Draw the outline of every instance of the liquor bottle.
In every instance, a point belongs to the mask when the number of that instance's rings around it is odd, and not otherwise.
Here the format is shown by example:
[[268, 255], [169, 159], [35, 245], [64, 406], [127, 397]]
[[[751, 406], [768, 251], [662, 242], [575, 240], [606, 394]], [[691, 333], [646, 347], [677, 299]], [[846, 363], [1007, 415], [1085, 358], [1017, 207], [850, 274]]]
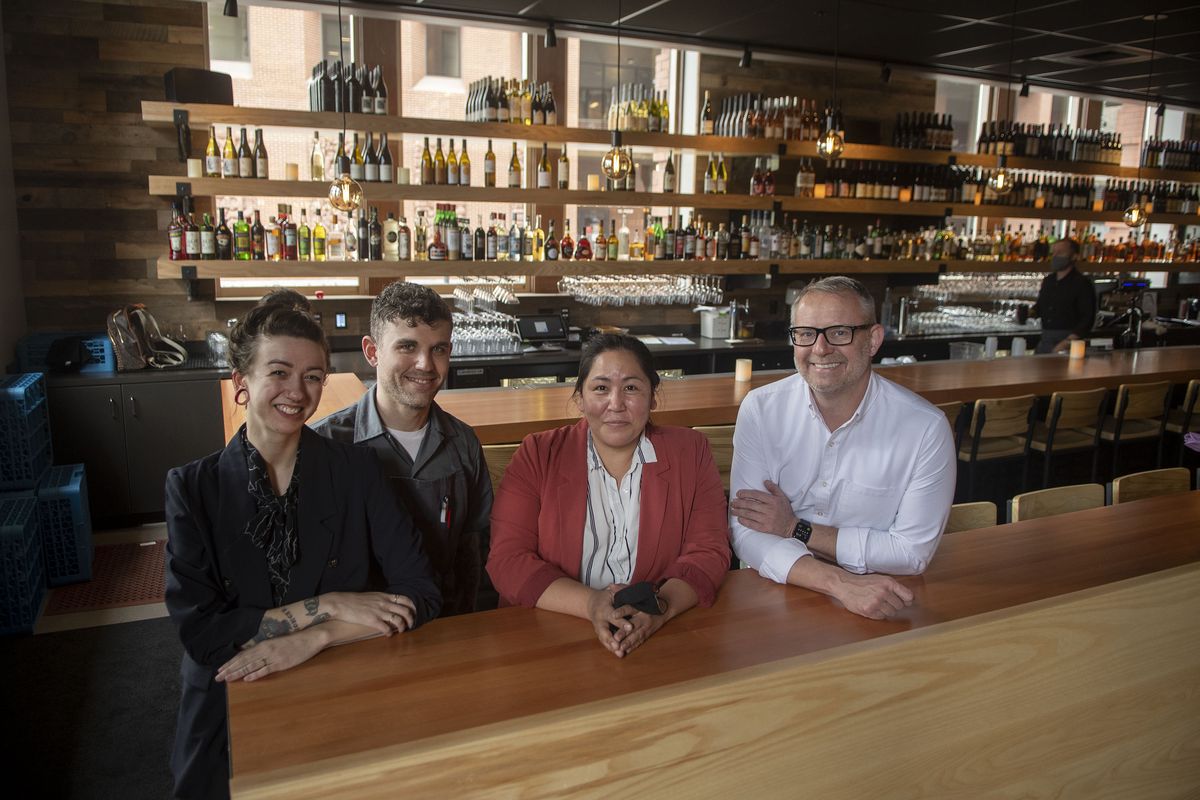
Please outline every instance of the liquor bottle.
[[200, 228], [196, 223], [192, 214], [188, 213], [184, 219], [183, 228], [183, 234], [184, 252], [185, 258], [189, 260], [202, 258], [201, 247]]
[[496, 260], [501, 261], [505, 261], [509, 260], [509, 237], [504, 215], [500, 214], [494, 227], [496, 238]]
[[541, 214], [535, 215], [535, 224], [527, 236], [530, 240], [532, 244], [529, 260], [536, 262], [540, 262], [545, 260], [545, 233], [542, 227]]
[[496, 216], [493, 212], [489, 217], [489, 227], [485, 230], [484, 246], [481, 251], [477, 246], [477, 252], [482, 254], [478, 257], [484, 260], [491, 261], [497, 260], [498, 254], [498, 235], [496, 223]]
[[517, 151], [517, 143], [513, 142], [512, 156], [509, 164], [508, 175], [508, 188], [521, 188], [522, 170]]
[[544, 261], [558, 261], [560, 254], [560, 246], [555, 234], [554, 222], [552, 218], [549, 223], [549, 227], [545, 242], [544, 251]]
[[565, 218], [563, 222], [564, 228], [564, 233], [562, 238], [559, 243], [558, 247], [560, 258], [564, 260], [571, 260], [575, 254], [575, 244], [570, 234], [570, 218]]
[[[265, 229], [262, 224], [259, 211], [255, 209], [254, 213], [253, 222], [250, 227], [251, 251], [253, 260], [266, 260], [268, 256], [268, 242]], [[280, 246], [277, 237], [274, 257], [270, 260], [279, 260]]]
[[178, 203], [173, 203], [168, 228], [169, 260], [182, 260], [185, 256], [183, 237], [184, 228]]
[[378, 115], [386, 115], [388, 112], [388, 91], [381, 66], [377, 66], [373, 75], [374, 103], [374, 113]]
[[237, 156], [233, 142], [232, 130], [231, 126], [227, 126], [225, 142], [222, 153], [222, 170], [221, 174], [223, 178], [234, 178], [238, 176], [238, 161]]
[[[574, 248], [572, 259], [579, 261], [590, 261], [593, 257], [593, 252], [591, 243], [585, 231], [580, 237]], [[560, 248], [565, 254], [565, 247], [560, 246]]]
[[596, 261], [605, 261], [608, 257], [608, 240], [604, 233], [604, 228], [602, 220], [597, 221], [598, 227], [593, 248], [593, 254]]
[[328, 240], [328, 235], [327, 230], [322, 222], [320, 211], [316, 210], [311, 235], [311, 252], [313, 261], [323, 262], [327, 260]]
[[[359, 259], [359, 249], [358, 226], [354, 217], [353, 211], [348, 213], [344, 229], [345, 260], [350, 261], [354, 261]], [[363, 242], [364, 248], [367, 244]]]
[[706, 89], [700, 118], [699, 131], [701, 135], [712, 135], [714, 128], [714, 119], [710, 96], [710, 92]]
[[412, 236], [404, 217], [401, 217], [397, 228], [397, 259], [406, 261], [411, 258], [412, 244]]
[[253, 254], [253, 250], [251, 241], [250, 226], [246, 220], [243, 211], [239, 210], [233, 226], [233, 258], [237, 260], [250, 260]]
[[399, 261], [399, 223], [396, 219], [393, 212], [389, 211], [387, 219], [382, 224], [382, 259], [386, 261]]
[[447, 260], [460, 260], [462, 256], [462, 236], [457, 217], [457, 213], [454, 207], [449, 207], [445, 213], [442, 228], [443, 238], [447, 246]]
[[371, 220], [375, 219], [374, 214], [370, 220], [364, 210], [360, 210], [357, 229], [357, 254], [360, 261], [371, 260], [372, 247], [371, 246]]
[[496, 157], [493, 148], [491, 138], [489, 140], [484, 162], [484, 183], [485, 187], [496, 187]]
[[465, 137], [462, 141], [461, 155], [459, 156], [458, 169], [458, 184], [464, 186], [471, 186], [471, 162], [467, 150], [467, 145]]
[[333, 215], [327, 234], [327, 240], [326, 245], [327, 257], [329, 261], [341, 261], [346, 259], [345, 246], [345, 236], [343, 228], [337, 215]]
[[524, 232], [518, 227], [515, 216], [514, 221], [508, 232], [509, 256], [509, 261], [521, 261], [525, 244]]
[[393, 169], [393, 162], [388, 145], [387, 133], [383, 131], [376, 159], [378, 163], [379, 177], [379, 182], [390, 184], [394, 182]]
[[291, 218], [291, 209], [287, 206], [287, 211], [280, 215], [279, 219], [282, 236], [282, 258], [286, 261], [298, 261], [298, 230], [296, 224]]
[[637, 175], [637, 167], [636, 162], [633, 157], [632, 148], [627, 148], [627, 154], [629, 159], [630, 167], [624, 178], [624, 191], [636, 191]]
[[215, 125], [210, 125], [210, 136], [206, 149], [204, 165], [204, 177], [220, 177], [222, 173], [221, 160], [215, 129]]
[[532, 125], [545, 125], [545, 120], [544, 108], [542, 101], [542, 91], [539, 85], [533, 92], [531, 107]]
[[476, 260], [483, 260], [487, 257], [488, 241], [487, 234], [482, 226], [482, 215], [477, 218], [477, 226], [473, 235], [473, 247], [472, 245], [473, 257]]
[[615, 224], [615, 220], [610, 219], [610, 235], [607, 241], [607, 260], [612, 261], [618, 260], [619, 241], [617, 229]]
[[215, 232], [211, 220], [210, 213], [203, 213], [202, 221], [199, 227], [200, 253], [200, 258], [206, 260], [212, 260], [216, 258], [216, 253]]
[[522, 82], [522, 90], [520, 96], [520, 120], [525, 125], [532, 125], [532, 95], [529, 86], [529, 81], [527, 80]]
[[237, 177], [244, 178], [254, 178], [254, 159], [253, 154], [248, 144], [247, 139], [246, 128], [243, 126], [240, 130], [241, 137], [237, 152], [238, 166], [238, 170]]
[[255, 144], [253, 153], [255, 166], [254, 167], [255, 177], [262, 179], [268, 179], [269, 175], [269, 161], [263, 138], [263, 133], [262, 129], [255, 129]]
[[542, 189], [547, 189], [551, 188], [551, 180], [550, 163], [548, 157], [548, 146], [546, 142], [543, 142], [542, 153], [537, 165], [537, 188]]
[[446, 159], [446, 183], [449, 185], [459, 185], [459, 162], [454, 147], [454, 140], [452, 137], [449, 142], [449, 150]]
[[543, 101], [545, 120], [546, 125], [558, 125], [556, 103], [553, 94], [551, 85], [548, 81], [545, 86], [545, 96]]
[[359, 135], [356, 131], [353, 136], [353, 148], [350, 157], [350, 176], [352, 180], [359, 181], [365, 181], [365, 161]]
[[434, 162], [429, 146], [429, 137], [424, 137], [424, 146], [421, 157], [421, 181], [422, 185], [434, 185], [436, 176]]
[[561, 190], [565, 190], [569, 189], [570, 169], [570, 163], [568, 158], [565, 144], [564, 143], [557, 162], [557, 188]]
[[379, 182], [379, 164], [377, 154], [373, 144], [373, 133], [368, 131], [363, 155], [364, 159], [364, 179], [369, 182]]
[[669, 151], [668, 159], [664, 168], [663, 185], [663, 193], [674, 193], [676, 190], [676, 172], [674, 164], [674, 160], [673, 151]]
[[441, 139], [439, 136], [436, 140], [437, 145], [434, 157], [434, 183], [438, 185], [446, 185], [448, 180], [447, 163], [445, 156], [443, 152]]
[[686, 232], [682, 219], [682, 214], [678, 214], [676, 219], [675, 244], [675, 260], [682, 260], [685, 258]]
[[420, 261], [428, 260], [428, 228], [425, 222], [425, 211], [419, 210], [416, 224], [413, 235], [413, 259]]
[[307, 222], [306, 213], [306, 209], [302, 208], [300, 218], [300, 224], [297, 229], [297, 254], [298, 260], [304, 261], [308, 261], [312, 260], [311, 240], [311, 230]]
[[693, 219], [689, 219], [688, 225], [684, 230], [684, 249], [683, 256], [685, 260], [695, 259], [696, 255], [696, 245], [697, 233]]
[[428, 259], [431, 261], [443, 261], [447, 260], [448, 252], [446, 244], [442, 241], [440, 228], [434, 227], [433, 239], [428, 246]]
[[622, 224], [616, 235], [617, 243], [614, 251], [610, 249], [610, 260], [630, 260], [630, 231], [627, 225], [626, 216], [622, 213]]
[[226, 222], [224, 209], [219, 209], [219, 223], [216, 229], [215, 237], [216, 239], [216, 258], [219, 260], [228, 260], [232, 258], [232, 233]]

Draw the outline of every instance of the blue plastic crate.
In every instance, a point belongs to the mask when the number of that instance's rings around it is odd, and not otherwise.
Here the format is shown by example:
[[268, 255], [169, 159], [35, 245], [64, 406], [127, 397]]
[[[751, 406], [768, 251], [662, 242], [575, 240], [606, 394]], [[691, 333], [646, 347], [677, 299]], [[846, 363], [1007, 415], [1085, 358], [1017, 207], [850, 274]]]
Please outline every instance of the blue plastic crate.
[[84, 464], [50, 467], [37, 490], [39, 525], [46, 576], [50, 587], [90, 580], [92, 576], [93, 543]]
[[46, 393], [44, 375], [38, 371], [17, 375], [0, 377], [0, 416], [11, 417], [18, 420], [27, 416], [46, 400]]
[[46, 358], [54, 341], [61, 338], [72, 336], [81, 337], [93, 360], [87, 364], [83, 365], [80, 371], [84, 373], [95, 372], [111, 372], [116, 370], [116, 364], [111, 342], [104, 332], [46, 332], [29, 334], [20, 340], [16, 347], [18, 366], [23, 371], [47, 370]]
[[6, 492], [36, 488], [53, 460], [49, 423], [46, 404], [43, 402], [22, 418], [8, 413], [0, 413], [0, 492]]
[[31, 632], [38, 614], [45, 587], [37, 501], [31, 498], [0, 500], [0, 601], [0, 635]]

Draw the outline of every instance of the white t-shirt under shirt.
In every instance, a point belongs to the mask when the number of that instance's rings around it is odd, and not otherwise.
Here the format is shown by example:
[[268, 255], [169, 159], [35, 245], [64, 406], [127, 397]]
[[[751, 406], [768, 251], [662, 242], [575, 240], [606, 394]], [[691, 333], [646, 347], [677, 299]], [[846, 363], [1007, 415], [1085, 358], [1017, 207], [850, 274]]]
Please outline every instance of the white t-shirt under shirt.
[[429, 427], [428, 422], [417, 431], [405, 431], [389, 428], [387, 429], [389, 433], [405, 450], [409, 454], [411, 459], [415, 462], [422, 442]]

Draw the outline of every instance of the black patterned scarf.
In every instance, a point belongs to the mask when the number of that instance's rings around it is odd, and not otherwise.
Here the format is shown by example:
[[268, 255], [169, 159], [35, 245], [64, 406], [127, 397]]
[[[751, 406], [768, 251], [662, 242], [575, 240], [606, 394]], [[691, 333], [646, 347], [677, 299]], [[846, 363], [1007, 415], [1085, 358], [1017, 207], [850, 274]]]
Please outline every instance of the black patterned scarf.
[[242, 445], [245, 449], [249, 480], [249, 491], [256, 503], [256, 513], [249, 521], [244, 533], [266, 554], [274, 603], [281, 606], [289, 585], [292, 566], [298, 559], [298, 499], [300, 464], [299, 449], [287, 490], [283, 496], [276, 496], [265, 461], [249, 441], [244, 425], [240, 432]]

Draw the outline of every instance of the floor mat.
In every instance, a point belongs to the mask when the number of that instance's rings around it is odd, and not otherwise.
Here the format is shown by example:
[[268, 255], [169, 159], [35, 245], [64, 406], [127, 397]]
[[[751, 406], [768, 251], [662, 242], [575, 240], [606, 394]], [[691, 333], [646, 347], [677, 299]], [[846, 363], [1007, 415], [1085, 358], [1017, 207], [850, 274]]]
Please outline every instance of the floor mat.
[[47, 616], [162, 602], [165, 590], [164, 575], [165, 539], [152, 542], [100, 545], [96, 546], [93, 563], [93, 577], [91, 581], [52, 590], [44, 612]]

